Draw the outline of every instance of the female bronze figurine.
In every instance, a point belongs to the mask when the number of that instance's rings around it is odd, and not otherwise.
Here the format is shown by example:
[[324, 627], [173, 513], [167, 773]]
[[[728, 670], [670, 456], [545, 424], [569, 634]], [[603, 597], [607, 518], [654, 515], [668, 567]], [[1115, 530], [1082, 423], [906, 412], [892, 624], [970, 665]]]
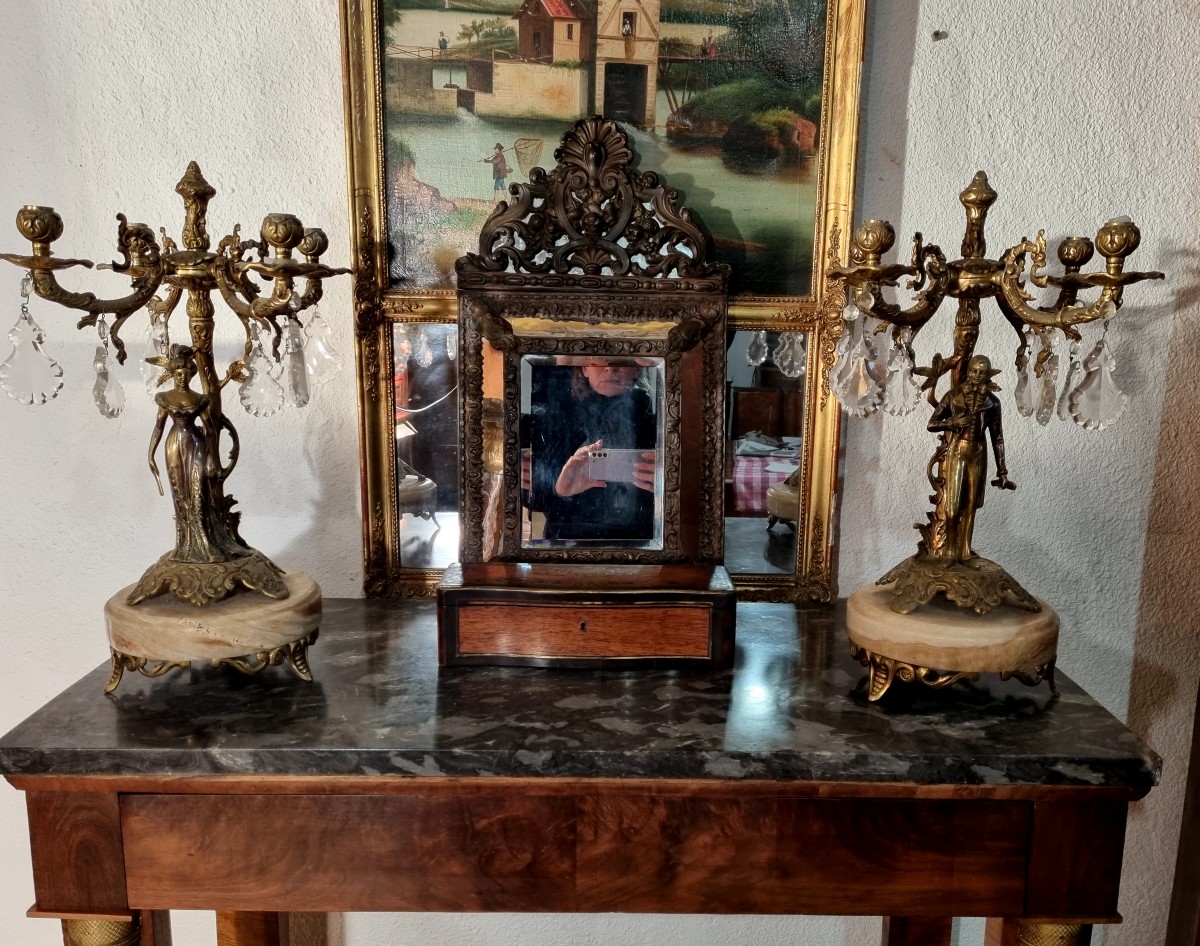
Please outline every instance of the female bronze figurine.
[[[232, 425], [222, 419], [220, 428], [214, 420], [210, 396], [193, 390], [190, 385], [198, 370], [195, 351], [191, 346], [172, 344], [168, 355], [147, 359], [148, 363], [164, 369], [175, 383], [173, 389], [155, 394], [158, 413], [149, 446], [148, 463], [161, 495], [164, 491], [156, 457], [168, 419], [173, 423], [166, 437], [164, 456], [173, 501], [176, 530], [175, 547], [146, 572], [127, 600], [132, 605], [172, 590], [181, 599], [198, 604], [222, 597], [238, 584], [277, 598], [287, 597], [280, 568], [244, 542], [237, 531], [238, 514], [231, 511], [233, 500], [224, 496], [221, 484], [236, 461], [237, 441]], [[221, 467], [220, 456], [220, 429], [228, 429], [234, 440], [228, 469]]]

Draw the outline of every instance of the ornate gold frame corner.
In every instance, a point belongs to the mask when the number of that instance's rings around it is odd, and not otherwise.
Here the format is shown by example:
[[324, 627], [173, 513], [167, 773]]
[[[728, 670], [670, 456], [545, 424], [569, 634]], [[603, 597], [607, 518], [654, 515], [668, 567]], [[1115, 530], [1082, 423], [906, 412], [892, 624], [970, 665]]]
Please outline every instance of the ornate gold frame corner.
[[[742, 600], [828, 602], [837, 595], [833, 542], [840, 446], [841, 410], [828, 387], [845, 299], [844, 286], [826, 276], [831, 267], [847, 262], [848, 235], [854, 230], [852, 218], [867, 0], [828, 0], [812, 286], [816, 289], [810, 297], [737, 296], [729, 300], [728, 329], [809, 332], [807, 381], [796, 567], [792, 576], [738, 575], [734, 580]], [[387, 222], [384, 195], [384, 119], [379, 28], [379, 0], [340, 0], [348, 185], [354, 277], [355, 339], [359, 413], [365, 595], [371, 597], [432, 598], [443, 570], [404, 568], [399, 559], [400, 524], [395, 499], [394, 393], [391, 378], [393, 328], [400, 323], [456, 323], [456, 294], [451, 290], [406, 291], [388, 286]]]

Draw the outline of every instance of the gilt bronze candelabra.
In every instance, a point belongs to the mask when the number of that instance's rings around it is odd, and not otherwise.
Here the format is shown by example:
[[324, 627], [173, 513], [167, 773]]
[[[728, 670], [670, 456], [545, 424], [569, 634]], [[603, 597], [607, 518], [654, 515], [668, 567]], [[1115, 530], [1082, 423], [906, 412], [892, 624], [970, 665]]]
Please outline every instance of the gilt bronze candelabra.
[[[305, 228], [294, 215], [273, 212], [263, 219], [260, 240], [241, 240], [239, 225], [212, 250], [206, 226], [207, 204], [217, 194], [192, 161], [176, 187], [186, 207], [180, 246], [161, 228], [162, 246], [151, 228], [118, 215], [117, 246], [122, 259], [110, 267], [131, 280], [132, 292], [119, 299], [101, 299], [88, 292], [71, 292], [58, 284], [56, 271], [94, 265], [91, 261], [55, 257], [51, 245], [63, 234], [62, 218], [50, 207], [26, 206], [17, 213], [17, 230], [32, 243], [32, 255], [0, 254], [0, 258], [29, 270], [22, 293], [28, 299], [29, 285], [43, 299], [85, 312], [77, 327], [97, 326], [102, 344], [97, 352], [95, 400], [106, 417], [119, 414], [124, 397], [114, 397], [106, 359], [110, 346], [122, 364], [127, 356], [120, 334], [126, 320], [144, 305], [150, 314], [150, 384], [158, 410], [148, 453], [149, 466], [160, 492], [164, 491], [156, 454], [165, 434], [164, 461], [174, 507], [176, 545], [147, 569], [138, 582], [109, 600], [105, 610], [114, 668], [106, 690], [114, 690], [127, 668], [153, 677], [197, 659], [254, 673], [286, 661], [301, 678], [312, 679], [305, 657], [320, 618], [320, 592], [314, 580], [299, 572], [286, 572], [241, 537], [236, 502], [225, 485], [238, 460], [241, 442], [222, 404], [223, 390], [238, 381], [241, 401], [248, 411], [263, 416], [283, 405], [286, 393], [274, 377], [259, 332], [273, 333], [272, 351], [287, 379], [290, 402], [301, 407], [308, 399], [307, 379], [339, 361], [312, 332], [315, 312], [309, 325], [311, 352], [302, 337], [298, 315], [321, 299], [323, 278], [348, 272], [319, 262], [329, 243], [322, 229]], [[61, 386], [61, 369], [43, 352], [41, 332], [22, 305], [22, 317], [13, 333], [14, 354], [0, 366], [0, 387], [27, 404], [47, 401]], [[241, 322], [246, 339], [243, 354], [220, 371], [213, 356], [215, 290]], [[169, 319], [187, 291], [188, 344], [169, 342]], [[264, 295], [249, 277], [253, 273], [272, 284]], [[156, 390], [170, 379], [171, 389]]]
[[[1095, 240], [1076, 236], [1064, 238], [1056, 251], [1064, 274], [1048, 276], [1044, 230], [1032, 241], [1025, 238], [995, 259], [987, 257], [984, 228], [987, 212], [997, 196], [980, 171], [960, 196], [967, 218], [960, 259], [948, 262], [944, 253], [915, 234], [910, 263], [882, 263], [896, 236], [887, 221], [867, 220], [855, 233], [848, 266], [834, 265], [831, 276], [846, 282], [846, 326], [830, 385], [850, 412], [864, 415], [880, 407], [897, 414], [914, 410], [924, 393], [935, 410], [927, 428], [940, 436], [928, 468], [934, 508], [923, 525], [917, 553], [892, 569], [878, 581], [893, 586], [891, 609], [904, 615], [942, 595], [960, 607], [983, 615], [1003, 603], [1037, 612], [1040, 603], [998, 564], [978, 555], [972, 546], [975, 518], [987, 480], [987, 441], [989, 437], [997, 469], [993, 487], [1015, 489], [1008, 477], [995, 374], [987, 358], [974, 355], [981, 318], [981, 302], [991, 297], [1019, 336], [1017, 401], [1022, 414], [1034, 414], [1045, 424], [1055, 412], [1093, 430], [1113, 421], [1126, 402], [1112, 376], [1113, 363], [1103, 336], [1085, 359], [1079, 360], [1080, 324], [1113, 318], [1122, 303], [1124, 286], [1143, 280], [1163, 278], [1160, 272], [1125, 272], [1125, 259], [1139, 246], [1140, 231], [1127, 217], [1110, 220], [1100, 228]], [[914, 366], [912, 339], [934, 316], [947, 296], [958, 300], [952, 355], [935, 354], [927, 367]], [[908, 309], [884, 300], [882, 293], [905, 276], [917, 299]], [[1025, 286], [1027, 260], [1029, 282], [1039, 288], [1054, 287], [1059, 292], [1051, 305], [1039, 306]], [[1059, 391], [1057, 346], [1065, 341], [1070, 347], [1071, 366], [1064, 386]], [[1106, 262], [1102, 272], [1080, 272], [1098, 250]], [[890, 329], [894, 347], [889, 355], [875, 339]], [[1090, 303], [1079, 302], [1080, 292], [1098, 288], [1099, 296]], [[949, 390], [938, 398], [938, 382], [948, 374]], [[1031, 359], [1031, 343], [1040, 342], [1040, 351]]]

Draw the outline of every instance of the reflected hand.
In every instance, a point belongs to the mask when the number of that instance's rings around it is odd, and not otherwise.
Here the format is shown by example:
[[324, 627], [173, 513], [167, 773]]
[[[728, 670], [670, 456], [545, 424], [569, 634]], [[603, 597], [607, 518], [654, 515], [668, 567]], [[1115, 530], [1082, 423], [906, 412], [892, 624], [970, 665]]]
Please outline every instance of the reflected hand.
[[590, 444], [586, 444], [577, 449], [565, 463], [555, 485], [555, 492], [562, 497], [574, 496], [589, 489], [607, 486], [606, 482], [592, 479], [589, 474], [589, 452], [603, 447], [603, 439]]
[[1016, 484], [1009, 480], [1006, 471], [998, 471], [997, 477], [991, 481], [991, 485], [1003, 489], [1016, 490]]
[[654, 493], [656, 488], [657, 463], [655, 451], [643, 451], [633, 467], [633, 483], [636, 487]]

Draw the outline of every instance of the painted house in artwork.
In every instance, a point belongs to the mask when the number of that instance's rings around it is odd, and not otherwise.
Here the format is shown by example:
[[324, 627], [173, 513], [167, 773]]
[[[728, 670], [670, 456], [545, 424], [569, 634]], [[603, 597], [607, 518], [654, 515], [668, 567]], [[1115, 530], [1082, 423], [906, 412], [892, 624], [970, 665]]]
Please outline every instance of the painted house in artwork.
[[582, 62], [591, 60], [591, 17], [577, 0], [526, 0], [512, 17], [518, 21], [519, 56], [523, 59], [546, 63], [571, 61]]
[[649, 128], [655, 124], [661, 7], [660, 0], [598, 0], [596, 19], [595, 92], [596, 110], [605, 117]]

